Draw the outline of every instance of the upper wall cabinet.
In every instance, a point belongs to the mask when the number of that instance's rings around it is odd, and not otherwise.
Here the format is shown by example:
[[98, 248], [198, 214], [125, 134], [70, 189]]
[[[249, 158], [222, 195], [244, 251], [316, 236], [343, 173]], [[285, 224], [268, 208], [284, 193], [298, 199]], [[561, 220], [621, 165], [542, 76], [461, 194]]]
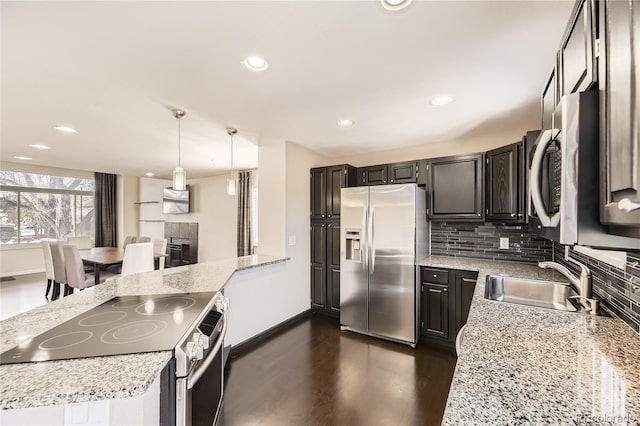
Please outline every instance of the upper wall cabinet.
[[387, 163], [383, 165], [378, 165], [363, 167], [358, 169], [359, 177], [359, 185], [364, 186], [379, 185], [383, 185], [388, 183], [388, 173], [389, 171]]
[[347, 165], [338, 165], [311, 169], [310, 173], [311, 183], [311, 220], [322, 220], [340, 217], [340, 192], [341, 188], [352, 186], [356, 186], [356, 170], [353, 166]]
[[526, 221], [525, 208], [526, 197], [524, 152], [523, 141], [490, 151], [486, 152], [486, 220], [513, 223], [522, 223]]
[[428, 217], [433, 220], [456, 220], [479, 221], [484, 220], [484, 191], [483, 154], [475, 154], [471, 155], [439, 158], [429, 160], [428, 166], [430, 195], [430, 207], [427, 211]]
[[405, 162], [389, 164], [388, 166], [389, 176], [389, 183], [393, 184], [408, 183], [414, 183], [417, 181], [418, 169], [418, 161], [413, 161], [411, 162]]
[[599, 69], [601, 112], [601, 177], [602, 198], [601, 221], [612, 226], [611, 233], [638, 237], [640, 225], [640, 2], [630, 0], [600, 1], [599, 19], [600, 25], [600, 54]]
[[564, 36], [559, 53], [559, 68], [561, 72], [560, 86], [562, 90], [560, 92], [562, 96], [587, 90], [597, 80], [595, 49], [595, 21], [595, 7], [594, 0], [580, 0], [576, 4], [570, 21]]

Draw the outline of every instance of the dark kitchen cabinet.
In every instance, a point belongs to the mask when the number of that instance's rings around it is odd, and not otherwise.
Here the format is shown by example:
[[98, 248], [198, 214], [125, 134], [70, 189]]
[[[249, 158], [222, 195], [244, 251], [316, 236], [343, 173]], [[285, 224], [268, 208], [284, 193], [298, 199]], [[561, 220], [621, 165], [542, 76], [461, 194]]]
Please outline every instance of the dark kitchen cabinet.
[[466, 324], [471, 305], [474, 292], [477, 281], [478, 273], [469, 271], [453, 271], [456, 291], [456, 309], [455, 311], [456, 333]]
[[559, 53], [559, 68], [561, 72], [560, 85], [562, 89], [560, 93], [564, 96], [572, 93], [585, 91], [590, 88], [597, 78], [596, 61], [594, 53], [595, 47], [595, 0], [578, 0], [575, 5], [569, 24], [565, 32]]
[[347, 165], [338, 165], [311, 169], [310, 173], [311, 183], [311, 220], [322, 220], [340, 217], [340, 190], [346, 187], [357, 186], [357, 178], [355, 166]]
[[388, 164], [379, 165], [363, 167], [359, 169], [360, 173], [360, 185], [364, 186], [383, 185], [388, 183]]
[[486, 152], [486, 221], [498, 221], [508, 223], [524, 223], [526, 219], [525, 207], [526, 203], [526, 171], [523, 140], [519, 142]]
[[311, 185], [310, 190], [311, 197], [310, 201], [311, 219], [314, 220], [320, 220], [325, 218], [327, 213], [327, 167], [311, 169], [310, 174]]
[[441, 284], [423, 283], [421, 288], [422, 304], [423, 308], [422, 319], [423, 335], [433, 337], [449, 340], [449, 315], [450, 297], [449, 284]]
[[475, 289], [478, 273], [476, 272], [421, 267], [421, 337], [429, 343], [454, 348], [456, 335], [466, 323]]
[[337, 316], [339, 312], [340, 300], [340, 197], [342, 188], [357, 186], [357, 177], [356, 168], [350, 165], [338, 165], [311, 169], [311, 192], [310, 196], [311, 210], [311, 306], [314, 311]]
[[327, 224], [323, 222], [311, 222], [311, 303], [312, 307], [324, 307], [326, 299], [326, 269], [327, 264], [326, 259], [327, 247], [326, 249], [327, 237]]
[[326, 257], [327, 261], [326, 282], [326, 309], [338, 313], [340, 309], [340, 225], [338, 221], [327, 225], [327, 250]]
[[414, 161], [409, 162], [393, 163], [388, 165], [389, 183], [393, 184], [410, 183], [417, 183], [418, 167], [418, 162]]
[[484, 160], [484, 154], [473, 154], [471, 155], [438, 158], [429, 160], [428, 165], [429, 182], [428, 186], [430, 190], [429, 197], [429, 207], [426, 213], [431, 220], [451, 220], [484, 221]]
[[640, 1], [599, 1], [600, 45], [599, 74], [601, 133], [600, 159], [601, 163], [601, 212], [600, 216], [602, 223], [610, 226], [609, 233], [640, 238], [640, 56], [637, 51], [640, 44]]

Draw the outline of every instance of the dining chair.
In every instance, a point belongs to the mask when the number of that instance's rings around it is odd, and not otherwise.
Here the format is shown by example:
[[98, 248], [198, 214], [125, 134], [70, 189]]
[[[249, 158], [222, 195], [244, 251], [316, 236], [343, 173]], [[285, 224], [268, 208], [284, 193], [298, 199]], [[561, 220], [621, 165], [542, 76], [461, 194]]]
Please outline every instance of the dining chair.
[[60, 295], [60, 286], [67, 283], [66, 273], [65, 269], [64, 256], [61, 242], [55, 242], [50, 244], [51, 254], [53, 266], [54, 276], [54, 281], [53, 290], [51, 298], [52, 301], [57, 299]]
[[137, 238], [136, 242], [139, 243], [143, 243], [150, 242], [152, 241], [150, 237], [142, 236], [141, 236]]
[[67, 244], [71, 245], [75, 245], [78, 249], [82, 250], [83, 249], [91, 249], [93, 246], [90, 237], [86, 236], [78, 236], [76, 237], [69, 237], [67, 240]]
[[41, 241], [41, 245], [43, 250], [45, 271], [45, 276], [47, 280], [47, 285], [45, 295], [47, 298], [53, 284], [55, 280], [54, 269], [51, 250], [50, 241]]
[[125, 250], [123, 258], [121, 274], [122, 277], [138, 273], [150, 271], [154, 271], [154, 260], [153, 243], [149, 242], [144, 243], [137, 243], [129, 244]]
[[138, 242], [136, 240], [136, 236], [127, 236], [124, 241], [123, 245], [123, 249], [126, 249], [126, 246], [129, 244]]
[[[154, 254], [158, 253], [161, 254], [166, 254], [167, 244], [167, 238], [160, 240], [154, 240], [153, 245], [154, 243]], [[160, 257], [158, 261], [160, 271], [161, 270], [165, 268], [165, 257]]]
[[[77, 246], [73, 245], [63, 245], [62, 247], [64, 258], [67, 281], [65, 287], [64, 296], [73, 294], [75, 288], [82, 290], [95, 284], [95, 275], [85, 273], [84, 266]], [[116, 274], [105, 271], [100, 273], [100, 282], [102, 282]]]

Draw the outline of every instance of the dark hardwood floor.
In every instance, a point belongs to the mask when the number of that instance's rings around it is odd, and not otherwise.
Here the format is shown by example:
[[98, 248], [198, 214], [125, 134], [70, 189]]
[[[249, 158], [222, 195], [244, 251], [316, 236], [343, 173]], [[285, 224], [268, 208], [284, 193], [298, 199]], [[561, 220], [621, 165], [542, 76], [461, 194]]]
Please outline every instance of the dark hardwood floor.
[[220, 423], [227, 426], [234, 425], [440, 425], [456, 361], [454, 354], [420, 344], [415, 350], [406, 346], [348, 332], [340, 332], [338, 320], [317, 315], [313, 316], [277, 334], [253, 348], [241, 353], [227, 365], [223, 415]]

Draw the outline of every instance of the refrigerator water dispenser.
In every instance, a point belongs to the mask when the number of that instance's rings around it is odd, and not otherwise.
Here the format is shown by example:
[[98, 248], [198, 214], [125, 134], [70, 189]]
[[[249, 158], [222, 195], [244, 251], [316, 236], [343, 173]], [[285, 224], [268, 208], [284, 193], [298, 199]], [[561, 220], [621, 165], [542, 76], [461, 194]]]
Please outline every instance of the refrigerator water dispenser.
[[355, 230], [351, 229], [346, 231], [346, 260], [349, 260], [359, 262], [361, 261], [360, 230]]

